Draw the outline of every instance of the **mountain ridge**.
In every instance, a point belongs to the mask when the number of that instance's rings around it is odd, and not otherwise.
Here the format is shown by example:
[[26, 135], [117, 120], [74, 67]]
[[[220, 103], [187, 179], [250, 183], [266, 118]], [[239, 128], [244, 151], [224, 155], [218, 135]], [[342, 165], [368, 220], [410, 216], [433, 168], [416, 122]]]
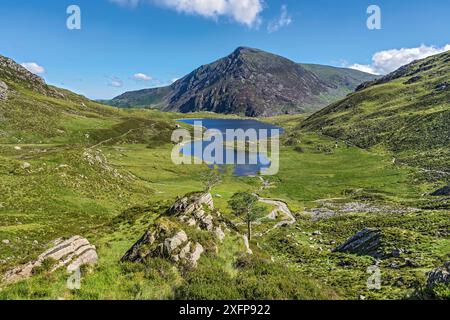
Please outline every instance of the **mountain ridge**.
[[376, 76], [367, 74], [354, 70], [317, 65], [299, 64], [281, 56], [256, 49], [245, 47], [239, 47], [231, 54], [210, 64], [203, 65], [167, 87], [149, 89], [127, 92], [111, 100], [102, 102], [119, 107], [152, 107], [167, 111], [179, 111], [185, 113], [196, 111], [210, 111], [218, 113], [243, 115], [248, 116], [269, 116], [310, 112], [320, 109], [353, 91], [361, 83], [375, 79]]

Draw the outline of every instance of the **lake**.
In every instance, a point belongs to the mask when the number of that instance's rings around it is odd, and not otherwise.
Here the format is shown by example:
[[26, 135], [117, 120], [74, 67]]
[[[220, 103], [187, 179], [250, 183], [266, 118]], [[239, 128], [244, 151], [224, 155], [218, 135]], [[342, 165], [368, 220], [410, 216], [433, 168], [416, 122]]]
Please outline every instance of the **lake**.
[[[193, 125], [197, 122], [201, 121], [203, 127], [207, 130], [214, 129], [220, 131], [226, 139], [226, 131], [241, 129], [245, 131], [252, 129], [256, 130], [257, 135], [256, 139], [247, 138], [247, 142], [258, 142], [261, 137], [261, 132], [267, 132], [267, 138], [273, 137], [271, 130], [278, 129], [280, 134], [284, 134], [284, 129], [271, 124], [249, 119], [182, 119], [177, 122]], [[259, 175], [262, 169], [269, 168], [271, 164], [266, 152], [254, 152], [239, 150], [230, 146], [222, 145], [222, 152], [224, 155], [228, 153], [233, 154], [233, 159], [237, 159], [240, 157], [246, 161], [233, 164], [234, 175], [239, 176], [254, 176]], [[215, 161], [216, 152], [212, 152], [211, 157], [203, 153], [203, 150], [211, 144], [211, 141], [198, 140], [181, 146], [180, 152], [187, 156], [193, 156], [201, 159], [210, 166], [217, 165]], [[218, 164], [219, 168], [224, 165]]]

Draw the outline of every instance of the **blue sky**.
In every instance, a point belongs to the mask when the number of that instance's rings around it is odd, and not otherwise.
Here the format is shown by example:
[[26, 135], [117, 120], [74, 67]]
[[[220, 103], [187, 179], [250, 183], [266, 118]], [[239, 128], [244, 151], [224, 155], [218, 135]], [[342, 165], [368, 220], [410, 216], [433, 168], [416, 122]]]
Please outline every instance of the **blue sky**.
[[[251, 46], [282, 55], [295, 61], [352, 67], [379, 73], [384, 73], [411, 59], [450, 49], [450, 0], [344, 0], [211, 0], [202, 6], [200, 0], [77, 0], [44, 0], [40, 1], [20, 0], [2, 0], [0, 4], [0, 54], [9, 57], [39, 73], [50, 84], [67, 88], [95, 99], [112, 97], [127, 91], [166, 84], [188, 73], [199, 66], [213, 61], [230, 53], [238, 46]], [[67, 7], [74, 4], [81, 8], [82, 30], [70, 30], [66, 29]], [[381, 8], [382, 30], [370, 30], [366, 27], [367, 9], [373, 3]]]

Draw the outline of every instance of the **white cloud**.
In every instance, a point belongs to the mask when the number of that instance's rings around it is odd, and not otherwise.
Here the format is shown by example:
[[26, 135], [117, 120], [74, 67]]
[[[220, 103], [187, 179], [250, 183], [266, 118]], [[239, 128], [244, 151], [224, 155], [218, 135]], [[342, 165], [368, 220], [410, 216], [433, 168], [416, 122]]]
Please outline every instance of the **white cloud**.
[[269, 23], [267, 29], [269, 33], [272, 33], [277, 31], [282, 28], [290, 25], [293, 21], [292, 17], [288, 12], [287, 7], [288, 6], [284, 5], [281, 7], [281, 11], [280, 16], [270, 22]]
[[450, 50], [450, 44], [448, 44], [443, 47], [439, 48], [440, 47], [421, 45], [421, 47], [396, 49], [381, 51], [374, 54], [372, 58], [372, 64], [368, 65], [356, 64], [349, 66], [349, 68], [358, 70], [374, 74], [381, 75], [387, 74], [396, 70], [402, 66], [410, 63], [416, 60], [423, 59], [430, 56], [445, 52]]
[[111, 77], [110, 76], [108, 85], [112, 87], [119, 88], [123, 87], [123, 82], [120, 78], [116, 77]]
[[171, 78], [171, 83], [174, 83], [180, 79], [181, 78], [173, 78], [172, 80]]
[[263, 10], [263, 0], [110, 0], [110, 2], [126, 7], [133, 8], [144, 2], [152, 3], [175, 10], [178, 12], [190, 14], [194, 14], [213, 19], [217, 19], [221, 16], [229, 17], [235, 21], [250, 27], [258, 26], [261, 20], [260, 14]]
[[152, 77], [147, 75], [143, 73], [137, 73], [133, 75], [133, 79], [140, 81], [150, 81], [154, 79]]
[[45, 73], [45, 68], [41, 66], [34, 62], [25, 62], [27, 63], [22, 63], [21, 66], [28, 70], [30, 72], [36, 74], [40, 74]]

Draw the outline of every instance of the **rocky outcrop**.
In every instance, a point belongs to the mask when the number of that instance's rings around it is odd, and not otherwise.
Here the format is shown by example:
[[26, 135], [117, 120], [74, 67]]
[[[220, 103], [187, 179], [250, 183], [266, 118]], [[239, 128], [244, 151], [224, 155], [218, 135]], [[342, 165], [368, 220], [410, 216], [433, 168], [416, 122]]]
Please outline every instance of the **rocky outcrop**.
[[196, 267], [197, 263], [201, 256], [204, 250], [202, 244], [191, 241], [184, 230], [177, 229], [176, 225], [171, 223], [165, 219], [161, 219], [151, 227], [151, 230], [146, 232], [143, 237], [136, 242], [125, 254], [120, 261], [125, 262], [143, 262], [147, 259], [158, 257], [165, 258], [184, 266], [191, 267]]
[[381, 247], [381, 231], [377, 229], [366, 228], [351, 237], [344, 243], [335, 249], [334, 252], [343, 252], [350, 253], [363, 256], [370, 256], [378, 258], [382, 256]]
[[447, 285], [447, 287], [450, 283], [450, 261], [447, 261], [444, 266], [435, 269], [428, 274], [427, 285], [427, 289], [431, 290], [435, 289], [437, 286], [442, 285]]
[[93, 265], [97, 263], [98, 257], [95, 246], [91, 245], [88, 240], [80, 236], [75, 236], [67, 240], [60, 239], [53, 241], [52, 247], [40, 255], [37, 259], [26, 264], [15, 268], [6, 273], [3, 278], [4, 282], [9, 283], [13, 283], [27, 278], [33, 275], [38, 269], [44, 265], [49, 269], [45, 271], [53, 272], [63, 267], [66, 267], [68, 272], [72, 272], [84, 265]]
[[206, 205], [209, 209], [214, 210], [214, 204], [212, 196], [210, 193], [197, 193], [195, 194], [189, 195], [177, 200], [168, 211], [168, 215], [188, 215], [197, 210], [201, 209], [203, 205]]
[[[176, 217], [179, 221], [192, 227], [197, 227], [202, 230], [211, 231], [215, 231], [219, 226], [217, 219], [220, 215], [217, 211], [214, 211], [214, 205], [212, 195], [209, 193], [200, 193], [194, 194], [182, 198], [176, 201], [174, 205], [168, 210], [167, 215]], [[205, 212], [209, 210], [209, 213]]]
[[53, 87], [47, 85], [43, 79], [37, 75], [30, 72], [21, 65], [17, 63], [11, 59], [4, 57], [0, 55], [0, 79], [10, 82], [13, 82], [21, 85], [26, 88], [47, 96], [51, 96], [57, 98], [65, 98], [64, 94], [60, 91]]
[[[151, 225], [149, 229], [125, 254], [120, 261], [125, 262], [144, 262], [148, 259], [159, 257], [171, 260], [181, 266], [191, 268], [195, 268], [199, 259], [205, 250], [202, 244], [192, 239], [187, 231], [195, 229], [201, 232], [209, 232], [220, 241], [224, 241], [225, 235], [218, 221], [220, 214], [215, 210], [212, 196], [208, 193], [196, 193], [184, 197], [177, 200], [156, 222]], [[215, 244], [209, 246], [217, 248]]]
[[0, 81], [0, 100], [3, 100], [7, 98], [7, 96], [8, 86], [2, 81]]

